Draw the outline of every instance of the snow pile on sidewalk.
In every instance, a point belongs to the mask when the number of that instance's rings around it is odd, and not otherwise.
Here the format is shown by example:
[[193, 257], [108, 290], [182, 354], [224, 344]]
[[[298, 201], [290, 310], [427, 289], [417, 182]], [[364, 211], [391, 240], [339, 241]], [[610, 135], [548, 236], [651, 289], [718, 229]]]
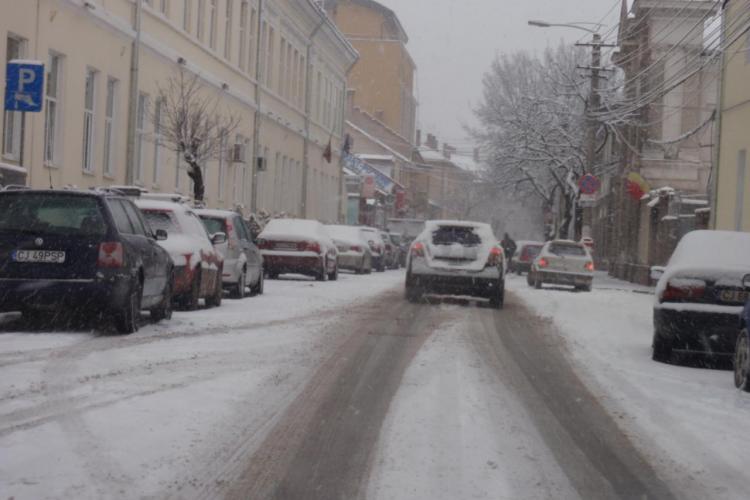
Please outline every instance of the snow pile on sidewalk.
[[732, 372], [667, 365], [651, 361], [652, 316], [653, 296], [634, 292], [628, 284], [617, 287], [613, 280], [607, 280], [605, 289], [595, 287], [593, 293], [576, 293], [562, 289], [535, 290], [527, 286], [524, 278], [509, 278], [508, 288], [536, 313], [552, 320], [566, 340], [566, 344], [583, 380], [611, 413], [616, 416], [635, 444], [657, 464], [657, 470], [671, 477], [672, 483], [682, 485], [679, 498], [696, 498], [729, 499], [750, 498], [750, 481], [747, 474], [747, 465], [750, 461], [750, 394], [739, 392], [733, 387]]

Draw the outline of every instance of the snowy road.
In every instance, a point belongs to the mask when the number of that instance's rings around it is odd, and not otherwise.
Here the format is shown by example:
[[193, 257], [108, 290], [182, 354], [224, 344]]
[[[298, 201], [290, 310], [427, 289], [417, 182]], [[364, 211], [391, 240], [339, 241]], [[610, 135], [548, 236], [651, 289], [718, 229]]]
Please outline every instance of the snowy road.
[[[628, 314], [640, 314], [650, 298], [616, 282], [605, 282], [591, 295], [552, 290], [534, 291], [513, 277], [506, 307], [502, 312], [454, 300], [413, 306], [402, 299], [402, 274], [394, 272], [363, 277], [344, 275], [339, 282], [275, 281], [267, 283], [266, 296], [238, 301], [227, 300], [220, 309], [177, 314], [171, 323], [146, 326], [130, 337], [99, 336], [88, 332], [49, 332], [23, 324], [13, 316], [1, 318], [0, 331], [0, 498], [103, 498], [464, 499], [685, 498], [687, 483], [693, 498], [745, 498], [742, 478], [736, 467], [723, 471], [709, 463], [722, 456], [726, 467], [744, 456], [738, 443], [723, 452], [694, 437], [688, 444], [705, 448], [683, 468], [674, 468], [678, 450], [659, 434], [664, 428], [639, 422], [644, 404], [679, 422], [674, 436], [685, 438], [693, 423], [677, 411], [658, 408], [657, 393], [621, 383], [629, 370], [640, 370], [642, 378], [685, 370], [639, 359], [647, 349], [617, 349], [620, 360], [607, 354], [598, 328], [607, 316], [631, 330]], [[694, 476], [701, 463], [706, 471], [732, 479], [722, 491]], [[694, 390], [704, 373], [712, 385], [728, 372], [693, 372]], [[741, 415], [712, 415], [719, 426], [742, 419]], [[672, 395], [670, 402], [680, 408], [691, 396]], [[749, 401], [732, 391], [742, 412]], [[587, 303], [600, 315], [583, 315]], [[642, 344], [644, 332], [629, 339]], [[605, 383], [612, 370], [615, 383]]]

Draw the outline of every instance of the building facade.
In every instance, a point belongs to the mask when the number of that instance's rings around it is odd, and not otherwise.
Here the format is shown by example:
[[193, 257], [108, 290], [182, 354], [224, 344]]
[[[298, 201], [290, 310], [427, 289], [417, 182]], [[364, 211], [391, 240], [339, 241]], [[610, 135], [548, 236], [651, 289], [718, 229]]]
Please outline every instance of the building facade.
[[[15, 58], [44, 61], [46, 73], [45, 105], [41, 113], [4, 112], [2, 124], [2, 157], [0, 161], [0, 183], [45, 187], [75, 186], [82, 188], [115, 184], [135, 184], [151, 191], [192, 194], [184, 160], [160, 140], [165, 125], [160, 113], [159, 91], [181, 72], [197, 76], [203, 92], [217, 101], [216, 113], [237, 116], [240, 122], [218, 154], [204, 165], [207, 206], [283, 212], [325, 220], [339, 220], [344, 209], [343, 182], [338, 154], [343, 137], [345, 76], [358, 55], [313, 0], [41, 0], [34, 2], [0, 1], [0, 66]], [[328, 162], [323, 155], [330, 141], [333, 158]], [[255, 155], [265, 159], [258, 170]]]
[[[728, 47], [723, 55], [718, 168], [714, 189], [713, 206], [713, 225], [716, 229], [742, 231], [750, 231], [750, 175], [748, 164], [750, 160], [750, 87], [747, 83], [750, 79], [750, 34], [743, 34]], [[750, 0], [729, 0], [726, 4], [724, 15], [724, 39], [729, 40], [736, 35], [736, 27], [746, 25], [748, 21], [747, 11], [750, 6]]]

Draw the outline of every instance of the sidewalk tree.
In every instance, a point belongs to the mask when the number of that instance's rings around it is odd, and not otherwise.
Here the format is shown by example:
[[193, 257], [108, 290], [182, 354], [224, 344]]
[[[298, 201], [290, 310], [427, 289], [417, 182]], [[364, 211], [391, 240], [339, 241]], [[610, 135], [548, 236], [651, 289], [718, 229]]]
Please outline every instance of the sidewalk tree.
[[174, 152], [188, 164], [187, 172], [193, 183], [193, 196], [195, 201], [202, 202], [205, 194], [205, 182], [203, 171], [209, 161], [228, 153], [229, 139], [240, 124], [240, 117], [227, 110], [219, 109], [222, 102], [220, 93], [205, 88], [196, 74], [188, 72], [182, 65], [178, 74], [168, 79], [165, 85], [158, 85], [158, 98], [160, 102], [160, 116], [155, 117], [160, 123], [159, 143]]
[[483, 79], [483, 98], [474, 112], [481, 126], [470, 130], [473, 137], [489, 154], [489, 180], [497, 189], [527, 196], [532, 195], [539, 197], [547, 207], [554, 207], [561, 201], [561, 220], [557, 236], [565, 238], [569, 236], [578, 197], [577, 180], [588, 171], [586, 144], [588, 123], [586, 115], [589, 95], [589, 80], [576, 67], [586, 63], [586, 51], [562, 44], [557, 48], [549, 49], [540, 57], [521, 52], [497, 57]]

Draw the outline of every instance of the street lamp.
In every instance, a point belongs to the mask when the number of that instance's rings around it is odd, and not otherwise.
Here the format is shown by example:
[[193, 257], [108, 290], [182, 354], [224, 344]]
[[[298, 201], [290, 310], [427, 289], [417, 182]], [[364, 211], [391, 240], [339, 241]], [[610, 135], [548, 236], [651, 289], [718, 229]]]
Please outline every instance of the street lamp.
[[598, 23], [581, 22], [559, 23], [550, 23], [545, 21], [537, 20], [529, 20], [528, 25], [536, 27], [546, 28], [553, 27], [566, 27], [570, 28], [583, 30], [594, 34], [598, 31], [580, 25], [590, 25], [595, 26], [599, 28], [605, 25]]

